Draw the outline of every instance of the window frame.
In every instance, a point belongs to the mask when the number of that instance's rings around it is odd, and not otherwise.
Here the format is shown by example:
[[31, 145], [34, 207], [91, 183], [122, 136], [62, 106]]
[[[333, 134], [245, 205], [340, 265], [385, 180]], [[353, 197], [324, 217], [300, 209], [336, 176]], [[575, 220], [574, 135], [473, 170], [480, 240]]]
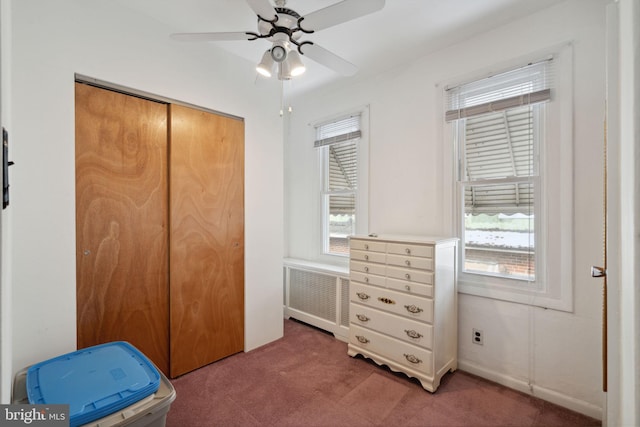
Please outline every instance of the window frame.
[[355, 194], [355, 229], [354, 234], [368, 234], [368, 176], [369, 154], [369, 105], [364, 105], [317, 121], [311, 124], [313, 128], [315, 137], [317, 127], [324, 124], [337, 121], [349, 116], [360, 115], [360, 125], [361, 137], [356, 141], [357, 169], [357, 176], [358, 188], [355, 190], [327, 192], [329, 179], [328, 172], [329, 160], [328, 149], [329, 145], [316, 148], [318, 153], [318, 170], [319, 218], [319, 236], [320, 240], [318, 245], [319, 259], [332, 263], [348, 261], [349, 253], [335, 253], [329, 252], [329, 196], [335, 194]]
[[[506, 62], [499, 67], [491, 67], [507, 71], [552, 55], [555, 62], [554, 96], [551, 102], [546, 102], [544, 116], [544, 141], [538, 145], [540, 159], [538, 175], [534, 183], [538, 188], [534, 201], [537, 210], [545, 215], [536, 215], [535, 234], [536, 279], [533, 285], [521, 286], [524, 281], [464, 272], [464, 240], [458, 247], [458, 289], [460, 293], [569, 312], [573, 311], [573, 109], [573, 80], [572, 45], [568, 42], [542, 52]], [[462, 237], [461, 230], [464, 225], [464, 195], [460, 190], [458, 182], [460, 166], [458, 148], [455, 137], [461, 123], [455, 121], [446, 123], [443, 116], [445, 143], [449, 148], [446, 154], [452, 162], [451, 170], [453, 223], [450, 227], [457, 237]], [[444, 89], [465, 82], [478, 80], [498, 73], [478, 71], [456, 82], [440, 85], [443, 87], [441, 105], [444, 105]]]

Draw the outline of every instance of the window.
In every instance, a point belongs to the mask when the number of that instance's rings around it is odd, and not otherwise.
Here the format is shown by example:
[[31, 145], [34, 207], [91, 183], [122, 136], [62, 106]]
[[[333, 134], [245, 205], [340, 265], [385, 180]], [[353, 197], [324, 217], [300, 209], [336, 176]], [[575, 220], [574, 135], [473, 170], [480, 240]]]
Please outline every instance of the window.
[[320, 150], [322, 169], [322, 186], [321, 190], [323, 253], [327, 254], [348, 256], [348, 236], [356, 233], [358, 189], [358, 172], [359, 142], [362, 136], [361, 114], [354, 114], [321, 124], [316, 126], [316, 140], [314, 145]]
[[462, 292], [566, 310], [571, 308], [571, 284], [562, 284], [563, 277], [571, 279], [571, 273], [549, 257], [571, 251], [570, 233], [552, 234], [571, 213], [571, 208], [563, 204], [562, 197], [572, 197], [571, 189], [563, 186], [572, 182], [563, 167], [571, 168], [571, 150], [563, 149], [561, 144], [571, 145], [571, 141], [562, 141], [562, 134], [567, 125], [562, 123], [563, 103], [556, 100], [555, 69], [557, 59], [547, 59], [447, 89], [445, 94], [447, 105], [446, 119], [449, 123], [456, 154], [456, 196], [457, 228], [460, 239], [459, 274], [460, 288]]

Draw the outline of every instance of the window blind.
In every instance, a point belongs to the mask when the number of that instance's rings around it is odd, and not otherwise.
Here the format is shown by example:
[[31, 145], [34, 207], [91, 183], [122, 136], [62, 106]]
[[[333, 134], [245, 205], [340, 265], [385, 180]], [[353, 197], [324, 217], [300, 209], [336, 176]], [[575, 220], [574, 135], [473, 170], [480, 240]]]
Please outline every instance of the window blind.
[[529, 64], [523, 67], [450, 88], [446, 88], [446, 112], [445, 117], [446, 121], [451, 121], [538, 103], [550, 100], [552, 96], [551, 90], [553, 86], [554, 73], [553, 60], [547, 59], [540, 62]]
[[350, 141], [357, 141], [361, 136], [361, 114], [356, 115], [352, 115], [336, 120], [318, 125], [316, 125], [316, 139], [314, 143], [315, 148]]

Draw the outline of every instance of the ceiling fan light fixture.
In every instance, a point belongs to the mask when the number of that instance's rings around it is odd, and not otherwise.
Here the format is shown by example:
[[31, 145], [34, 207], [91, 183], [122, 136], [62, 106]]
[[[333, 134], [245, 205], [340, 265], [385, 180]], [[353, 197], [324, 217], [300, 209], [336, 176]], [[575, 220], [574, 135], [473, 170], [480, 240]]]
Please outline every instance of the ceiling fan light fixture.
[[263, 55], [261, 60], [259, 64], [257, 65], [256, 70], [257, 72], [266, 77], [271, 77], [274, 64], [273, 58], [272, 58], [270, 50], [267, 50]]
[[[287, 0], [245, 0], [256, 15], [258, 21], [257, 32], [251, 31], [189, 33], [171, 34], [172, 39], [186, 41], [217, 41], [254, 40], [263, 39], [272, 43], [271, 48], [265, 52], [256, 67], [257, 73], [270, 78], [277, 71], [279, 80], [286, 80], [304, 73], [306, 68], [299, 55], [305, 55], [309, 59], [345, 76], [350, 76], [356, 73], [357, 67], [329, 51], [308, 40], [304, 41], [300, 39], [317, 31], [340, 24], [377, 11], [384, 7], [386, 0], [343, 0], [303, 16], [293, 10], [286, 7]], [[278, 69], [274, 69], [277, 63]]]
[[293, 78], [302, 74], [306, 71], [306, 68], [300, 57], [299, 53], [293, 50], [289, 52], [287, 61], [290, 69], [290, 74]]

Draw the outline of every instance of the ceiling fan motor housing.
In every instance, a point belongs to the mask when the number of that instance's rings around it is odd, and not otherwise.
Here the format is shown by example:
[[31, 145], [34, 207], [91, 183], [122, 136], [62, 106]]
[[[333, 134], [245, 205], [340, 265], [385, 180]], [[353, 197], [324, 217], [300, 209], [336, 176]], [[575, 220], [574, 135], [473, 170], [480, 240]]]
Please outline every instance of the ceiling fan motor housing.
[[295, 41], [301, 37], [300, 29], [298, 27], [298, 22], [301, 17], [298, 13], [291, 9], [286, 8], [276, 7], [275, 9], [277, 18], [272, 21], [267, 21], [260, 17], [258, 19], [258, 30], [262, 36], [267, 36], [266, 39], [272, 42], [282, 38], [284, 34], [288, 40]]

